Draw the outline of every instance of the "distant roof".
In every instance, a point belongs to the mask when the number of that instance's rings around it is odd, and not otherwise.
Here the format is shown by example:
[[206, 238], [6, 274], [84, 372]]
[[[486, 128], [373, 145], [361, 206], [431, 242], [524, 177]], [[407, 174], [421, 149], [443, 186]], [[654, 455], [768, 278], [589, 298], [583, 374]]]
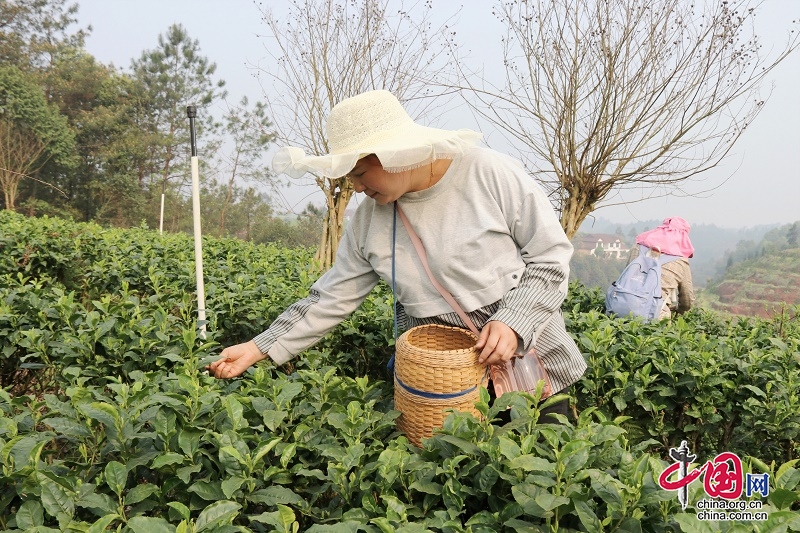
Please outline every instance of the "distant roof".
[[615, 234], [599, 233], [579, 233], [574, 236], [572, 241], [573, 245], [576, 249], [592, 249], [596, 248], [598, 241], [602, 241], [604, 243], [611, 243], [619, 241], [623, 246], [625, 243], [623, 238]]

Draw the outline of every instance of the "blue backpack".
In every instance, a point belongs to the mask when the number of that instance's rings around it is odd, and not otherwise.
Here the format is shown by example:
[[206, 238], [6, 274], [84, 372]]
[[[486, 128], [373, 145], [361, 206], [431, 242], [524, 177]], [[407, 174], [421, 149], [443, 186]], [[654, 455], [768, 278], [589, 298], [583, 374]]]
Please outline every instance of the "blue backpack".
[[660, 254], [658, 258], [654, 258], [647, 255], [650, 250], [647, 246], [639, 245], [639, 256], [626, 266], [618, 278], [607, 290], [605, 301], [607, 314], [624, 317], [632, 314], [641, 317], [646, 321], [653, 320], [659, 316], [663, 301], [662, 296], [661, 281], [662, 265], [680, 258], [679, 256]]

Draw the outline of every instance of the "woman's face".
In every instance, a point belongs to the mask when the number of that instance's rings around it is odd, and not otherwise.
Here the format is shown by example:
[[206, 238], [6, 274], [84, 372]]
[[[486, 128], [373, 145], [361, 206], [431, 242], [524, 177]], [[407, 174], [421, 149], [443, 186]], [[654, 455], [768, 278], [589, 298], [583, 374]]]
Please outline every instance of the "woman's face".
[[410, 173], [406, 172], [396, 173], [390, 173], [384, 170], [378, 158], [374, 155], [369, 155], [359, 160], [355, 166], [346, 176], [350, 179], [356, 192], [363, 192], [368, 196], [372, 198], [380, 205], [385, 205], [394, 201], [410, 190]]

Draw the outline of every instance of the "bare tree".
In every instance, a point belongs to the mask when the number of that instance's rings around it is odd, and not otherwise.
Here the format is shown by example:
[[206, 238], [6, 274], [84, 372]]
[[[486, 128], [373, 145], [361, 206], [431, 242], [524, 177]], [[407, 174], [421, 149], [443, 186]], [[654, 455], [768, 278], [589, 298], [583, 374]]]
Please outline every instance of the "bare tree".
[[45, 151], [45, 144], [36, 134], [29, 130], [21, 128], [5, 117], [0, 116], [0, 187], [4, 193], [5, 208], [12, 211], [16, 209], [16, 202], [20, 180], [39, 169], [47, 159], [42, 157]]
[[[393, 2], [394, 8], [390, 11], [389, 0], [294, 0], [287, 16], [278, 18], [272, 11], [265, 10], [261, 13], [273, 39], [267, 44], [267, 50], [274, 50], [269, 66], [258, 69], [270, 82], [271, 88], [264, 87], [279, 144], [301, 147], [307, 154], [320, 155], [329, 153], [324, 122], [331, 108], [340, 101], [368, 90], [387, 89], [405, 103], [434, 95], [429, 81], [446, 63], [445, 59], [452, 45], [449, 41], [452, 35], [445, 25], [432, 30], [430, 1], [406, 9], [401, 2]], [[316, 258], [321, 267], [328, 268], [333, 262], [341, 235], [345, 210], [354, 191], [345, 177], [330, 178], [319, 175], [313, 178], [325, 195], [327, 211], [323, 234]], [[415, 108], [417, 113], [423, 111], [428, 98]]]
[[219, 219], [219, 236], [225, 235], [225, 219], [227, 210], [232, 202], [236, 178], [256, 181], [274, 188], [276, 183], [271, 172], [262, 165], [263, 152], [272, 140], [271, 123], [267, 117], [264, 103], [256, 102], [253, 108], [249, 108], [249, 100], [245, 95], [236, 106], [229, 106], [223, 118], [223, 129], [232, 141], [226, 150], [221, 147], [216, 150], [221, 174], [225, 175], [226, 185], [226, 193]]
[[468, 103], [522, 149], [525, 166], [544, 175], [542, 180], [560, 210], [561, 224], [571, 239], [584, 219], [614, 192], [637, 187], [652, 196], [673, 193], [694, 177], [720, 163], [765, 104], [758, 88], [767, 74], [799, 45], [797, 31], [789, 33], [783, 49], [768, 59], [751, 25], [758, 10], [746, 0], [694, 2], [681, 0], [518, 0], [499, 2], [493, 12], [508, 29], [501, 43], [506, 78], [498, 85], [462, 70], [459, 84]]

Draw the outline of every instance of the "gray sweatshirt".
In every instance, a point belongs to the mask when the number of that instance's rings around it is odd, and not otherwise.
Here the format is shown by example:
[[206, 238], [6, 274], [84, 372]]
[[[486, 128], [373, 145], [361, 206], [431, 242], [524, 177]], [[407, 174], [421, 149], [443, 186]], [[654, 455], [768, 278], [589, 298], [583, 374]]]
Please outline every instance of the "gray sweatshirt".
[[[585, 360], [564, 327], [560, 307], [566, 295], [569, 260], [573, 250], [544, 192], [516, 161], [491, 149], [475, 147], [453, 160], [444, 176], [431, 188], [403, 195], [398, 202], [426, 248], [430, 270], [480, 328], [489, 320], [500, 320], [512, 328], [520, 338], [520, 350], [535, 345], [556, 392], [578, 380], [586, 368]], [[393, 205], [381, 206], [367, 197], [356, 211], [341, 240], [334, 266], [314, 283], [308, 297], [290, 306], [269, 328], [254, 339], [260, 350], [280, 365], [315, 343], [356, 309], [381, 278], [391, 284]], [[403, 226], [398, 217], [396, 235], [396, 298], [402, 306], [401, 322], [408, 327], [431, 322], [466, 327], [431, 284]]]

